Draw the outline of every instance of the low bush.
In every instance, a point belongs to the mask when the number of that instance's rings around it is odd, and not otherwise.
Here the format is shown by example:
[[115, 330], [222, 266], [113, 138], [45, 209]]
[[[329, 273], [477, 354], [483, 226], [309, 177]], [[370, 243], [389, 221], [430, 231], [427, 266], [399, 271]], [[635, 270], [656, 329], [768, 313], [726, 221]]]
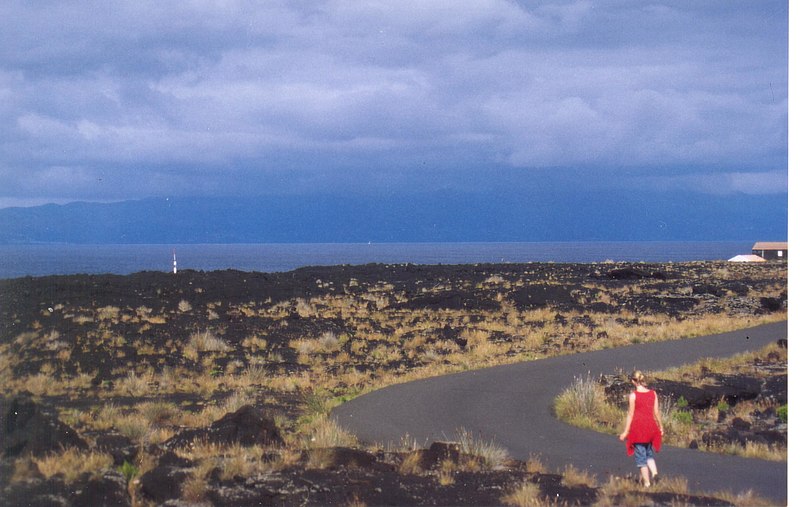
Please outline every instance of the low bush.
[[690, 411], [683, 410], [678, 410], [674, 412], [673, 417], [679, 424], [690, 425], [693, 421], [693, 417]]
[[502, 468], [506, 465], [510, 458], [508, 451], [504, 448], [493, 441], [488, 441], [474, 437], [471, 432], [462, 429], [457, 432], [456, 441], [458, 443], [462, 453], [480, 458], [485, 468], [491, 470]]
[[786, 405], [781, 405], [777, 410], [777, 415], [781, 423], [786, 424], [788, 424], [788, 406]]
[[576, 377], [572, 384], [565, 389], [555, 400], [554, 407], [557, 417], [571, 424], [581, 427], [595, 429], [609, 433], [615, 433], [624, 420], [625, 412], [621, 409], [607, 402], [603, 388], [588, 375], [584, 377]]

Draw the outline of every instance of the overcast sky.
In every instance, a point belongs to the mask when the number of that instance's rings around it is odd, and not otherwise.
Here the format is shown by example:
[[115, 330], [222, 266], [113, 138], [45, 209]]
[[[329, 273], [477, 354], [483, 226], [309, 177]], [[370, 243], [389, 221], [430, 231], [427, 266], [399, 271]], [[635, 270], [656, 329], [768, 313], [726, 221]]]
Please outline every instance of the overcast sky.
[[256, 195], [276, 193], [409, 191], [464, 186], [546, 175], [547, 185], [601, 188], [605, 185], [711, 193], [787, 194], [788, 13], [786, 0], [655, 1], [629, 0], [546, 1], [459, 0], [311, 1], [24, 1], [4, 0], [0, 5], [0, 207], [80, 200], [103, 201], [173, 195]]

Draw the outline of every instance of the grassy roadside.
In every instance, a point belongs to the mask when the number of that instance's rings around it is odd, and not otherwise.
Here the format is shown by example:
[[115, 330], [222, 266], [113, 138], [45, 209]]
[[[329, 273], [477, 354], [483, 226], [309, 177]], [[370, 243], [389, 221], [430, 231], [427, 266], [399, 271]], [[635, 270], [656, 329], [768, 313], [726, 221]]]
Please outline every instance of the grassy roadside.
[[[788, 417], [787, 405], [770, 398], [740, 401], [732, 405], [722, 398], [711, 406], [703, 409], [692, 409], [684, 398], [673, 399], [662, 394], [659, 398], [665, 432], [664, 443], [674, 446], [699, 449], [704, 451], [777, 461], [787, 461], [787, 449], [785, 443], [773, 444], [752, 440], [741, 442], [724, 442], [713, 436], [731, 424], [748, 428], [758, 423], [757, 418], [763, 414], [775, 414], [773, 420], [779, 424], [786, 424]], [[765, 378], [777, 374], [785, 374], [788, 357], [787, 348], [771, 344], [757, 351], [738, 354], [729, 358], [711, 358], [666, 370], [646, 373], [646, 378], [679, 382], [690, 387], [701, 388], [721, 376], [747, 375]], [[624, 404], [614, 403], [604, 386], [596, 379], [586, 377], [577, 379], [558, 396], [554, 402], [555, 413], [563, 421], [584, 428], [609, 434], [619, 434], [624, 426], [627, 408]]]

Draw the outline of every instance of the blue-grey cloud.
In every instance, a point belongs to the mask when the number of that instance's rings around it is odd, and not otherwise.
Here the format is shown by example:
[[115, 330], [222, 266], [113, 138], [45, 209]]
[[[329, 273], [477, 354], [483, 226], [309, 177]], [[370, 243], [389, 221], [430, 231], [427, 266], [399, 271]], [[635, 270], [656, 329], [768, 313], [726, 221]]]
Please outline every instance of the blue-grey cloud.
[[787, 145], [787, 5], [786, 1], [685, 3], [642, 3], [635, 0], [518, 2], [503, 0], [376, 2], [327, 1], [199, 2], [3, 2], [0, 15], [0, 204], [77, 198], [98, 200], [170, 194], [270, 192], [264, 185], [314, 189], [344, 174], [370, 175], [373, 185], [391, 185], [408, 171], [446, 171], [504, 167], [554, 172], [591, 167], [599, 176], [626, 167], [664, 181], [686, 181], [685, 173], [725, 184], [693, 185], [693, 190], [785, 193]]

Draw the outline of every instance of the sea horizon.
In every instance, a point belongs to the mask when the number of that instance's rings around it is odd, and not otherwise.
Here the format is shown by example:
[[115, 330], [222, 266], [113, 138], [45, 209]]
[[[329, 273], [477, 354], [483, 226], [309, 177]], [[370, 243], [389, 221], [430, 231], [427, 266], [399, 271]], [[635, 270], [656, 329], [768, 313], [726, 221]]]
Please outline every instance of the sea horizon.
[[213, 271], [231, 269], [252, 272], [283, 272], [307, 266], [356, 265], [373, 263], [392, 264], [457, 264], [549, 262], [560, 263], [647, 262], [654, 263], [726, 260], [736, 255], [749, 253], [754, 241], [571, 241], [567, 242], [511, 242], [385, 243], [377, 242], [355, 243], [243, 243], [221, 244], [198, 243], [170, 244], [51, 244], [0, 245], [0, 279], [35, 276], [82, 274], [128, 274], [141, 271], [173, 271], [173, 251], [178, 270]]

